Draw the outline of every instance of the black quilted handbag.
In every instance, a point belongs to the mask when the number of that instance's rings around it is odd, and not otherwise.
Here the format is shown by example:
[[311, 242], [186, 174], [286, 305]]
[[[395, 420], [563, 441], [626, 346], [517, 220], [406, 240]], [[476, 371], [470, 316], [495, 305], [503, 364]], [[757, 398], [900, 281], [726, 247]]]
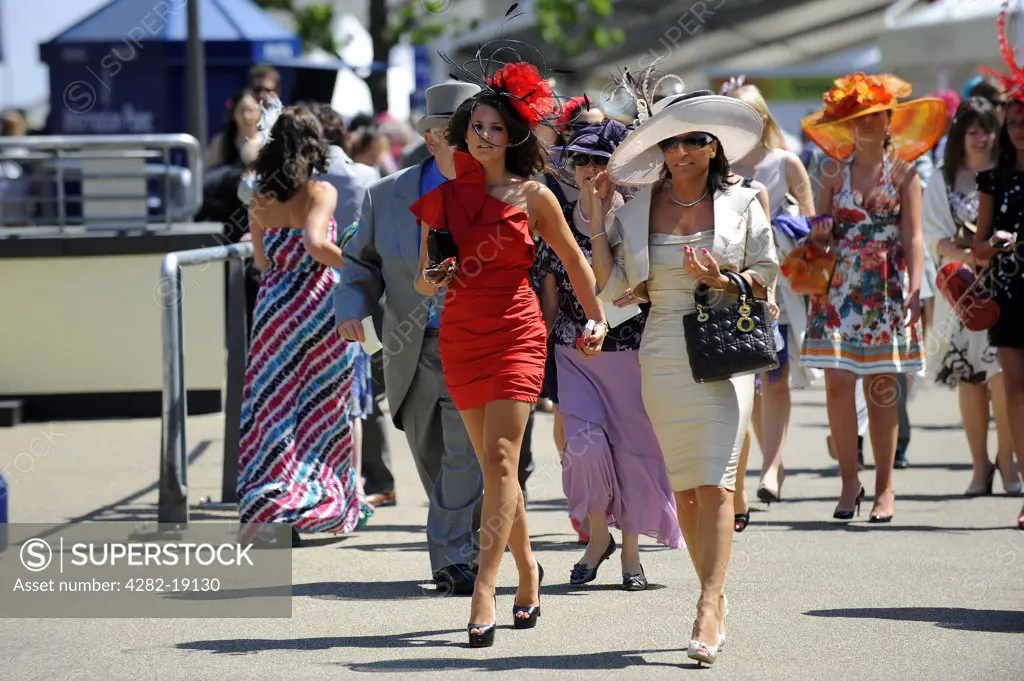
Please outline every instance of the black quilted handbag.
[[710, 288], [701, 282], [695, 291], [696, 312], [686, 315], [683, 320], [685, 338], [693, 379], [699, 383], [721, 381], [732, 377], [772, 370], [780, 366], [767, 302], [755, 299], [747, 281], [736, 272], [724, 271], [725, 275], [736, 284], [740, 294], [737, 302], [724, 307], [712, 309], [708, 302]]

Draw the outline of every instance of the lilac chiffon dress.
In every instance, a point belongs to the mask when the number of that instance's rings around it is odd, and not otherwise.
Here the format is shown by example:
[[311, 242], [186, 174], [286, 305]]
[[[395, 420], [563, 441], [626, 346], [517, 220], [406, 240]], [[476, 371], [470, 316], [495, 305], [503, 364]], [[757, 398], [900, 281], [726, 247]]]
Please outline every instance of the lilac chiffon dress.
[[[558, 292], [559, 312], [552, 334], [557, 368], [559, 409], [564, 419], [566, 439], [562, 462], [564, 488], [571, 518], [581, 521], [590, 513], [605, 513], [609, 525], [620, 529], [623, 533], [648, 536], [669, 548], [685, 547], [678, 523], [673, 491], [658, 441], [644, 407], [638, 351], [647, 314], [646, 306], [641, 314], [610, 330], [598, 355], [584, 359], [578, 352], [575, 345], [588, 319], [574, 293], [563, 263], [545, 243], [538, 250], [539, 271], [555, 277]], [[590, 239], [572, 227], [575, 239], [589, 262], [592, 256]], [[567, 223], [572, 226], [574, 202], [564, 209]]]

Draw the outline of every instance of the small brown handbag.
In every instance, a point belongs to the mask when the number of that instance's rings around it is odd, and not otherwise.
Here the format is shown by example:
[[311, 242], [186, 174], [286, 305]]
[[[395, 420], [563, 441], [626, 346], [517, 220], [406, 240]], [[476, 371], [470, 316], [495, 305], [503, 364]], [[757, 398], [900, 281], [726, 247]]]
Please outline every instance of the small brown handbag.
[[780, 266], [780, 272], [785, 276], [794, 292], [803, 295], [826, 294], [830, 288], [838, 256], [829, 248], [823, 248], [808, 238], [802, 241], [788, 253]]

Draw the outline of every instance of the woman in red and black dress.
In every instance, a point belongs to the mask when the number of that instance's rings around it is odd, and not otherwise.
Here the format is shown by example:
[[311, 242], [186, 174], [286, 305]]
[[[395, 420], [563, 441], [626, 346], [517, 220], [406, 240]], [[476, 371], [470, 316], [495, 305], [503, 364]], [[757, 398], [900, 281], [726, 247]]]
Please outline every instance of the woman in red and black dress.
[[[494, 644], [496, 577], [506, 544], [512, 553], [520, 576], [513, 611], [515, 628], [532, 628], [538, 619], [541, 572], [530, 545], [522, 493], [517, 477], [520, 448], [531, 406], [541, 393], [547, 350], [546, 327], [528, 276], [536, 257], [532, 233], [537, 232], [564, 262], [594, 330], [581, 339], [580, 350], [586, 355], [599, 353], [608, 326], [595, 293], [597, 280], [564, 219], [557, 199], [547, 187], [527, 178], [544, 169], [542, 146], [531, 130], [557, 108], [551, 89], [531, 64], [512, 63], [499, 70], [481, 93], [463, 103], [451, 119], [446, 138], [455, 149], [456, 178], [425, 195], [411, 209], [424, 227], [420, 255], [422, 275], [414, 284], [420, 293], [431, 296], [448, 285], [440, 328], [440, 348], [445, 382], [464, 421], [482, 468], [484, 484], [479, 563], [469, 626], [469, 644], [478, 648]], [[459, 252], [455, 261], [428, 264], [426, 247], [430, 230], [448, 230]]]

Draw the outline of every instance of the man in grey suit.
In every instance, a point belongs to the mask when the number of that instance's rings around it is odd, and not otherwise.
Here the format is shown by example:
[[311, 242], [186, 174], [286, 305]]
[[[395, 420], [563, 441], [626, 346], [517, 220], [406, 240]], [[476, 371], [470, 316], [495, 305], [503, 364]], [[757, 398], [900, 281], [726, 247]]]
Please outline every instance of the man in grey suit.
[[342, 336], [350, 340], [365, 341], [361, 321], [374, 313], [383, 295], [383, 319], [381, 336], [386, 394], [395, 426], [404, 431], [429, 500], [427, 539], [433, 578], [440, 591], [471, 596], [475, 580], [476, 535], [473, 518], [483, 492], [482, 475], [469, 436], [445, 386], [438, 345], [442, 297], [423, 297], [412, 285], [419, 272], [420, 232], [410, 208], [421, 196], [455, 175], [453, 152], [444, 139], [444, 129], [458, 105], [479, 91], [478, 86], [461, 83], [445, 83], [426, 90], [428, 114], [416, 124], [418, 132], [423, 135], [433, 158], [389, 176], [370, 188], [363, 204], [359, 229], [343, 249], [342, 281], [335, 294], [335, 315]]
[[[381, 179], [377, 168], [354, 162], [343, 149], [347, 146], [347, 132], [342, 118], [328, 103], [312, 104], [323, 127], [325, 136], [330, 144], [329, 165], [322, 179], [332, 184], [339, 191], [335, 217], [340, 235], [357, 220], [369, 187]], [[396, 502], [393, 476], [389, 468], [390, 459], [388, 445], [383, 426], [383, 413], [380, 404], [384, 397], [383, 380], [380, 369], [382, 357], [379, 353], [370, 359], [374, 391], [373, 413], [363, 421], [361, 451], [361, 475], [365, 479], [364, 490], [367, 496], [367, 502], [376, 507], [393, 506]], [[379, 327], [379, 315], [374, 319]]]

